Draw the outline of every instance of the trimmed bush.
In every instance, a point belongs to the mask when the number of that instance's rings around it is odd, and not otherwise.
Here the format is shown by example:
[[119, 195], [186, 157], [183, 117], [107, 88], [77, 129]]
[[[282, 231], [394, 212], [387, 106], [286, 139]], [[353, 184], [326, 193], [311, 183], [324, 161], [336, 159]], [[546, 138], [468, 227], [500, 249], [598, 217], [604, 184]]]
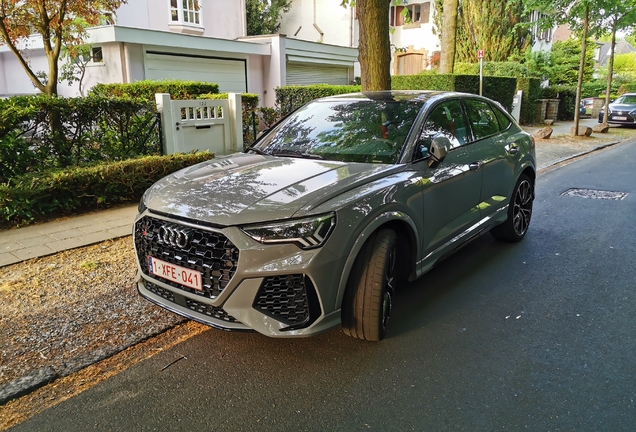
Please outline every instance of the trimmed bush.
[[618, 89], [617, 90], [617, 95], [621, 95], [625, 93], [636, 93], [636, 82], [631, 82], [633, 83], [627, 83], [620, 85]]
[[[453, 91], [477, 94], [479, 93], [479, 75], [466, 75], [444, 74], [425, 73], [414, 75], [401, 75], [392, 77], [392, 89], [399, 90], [428, 90]], [[510, 112], [516, 88], [516, 78], [508, 77], [497, 77], [485, 76], [483, 79], [483, 95], [499, 102], [506, 109]]]
[[[510, 61], [506, 61], [504, 62], [484, 62], [483, 67], [484, 76], [514, 77], [518, 78], [530, 76], [527, 66], [518, 62]], [[456, 63], [454, 67], [454, 73], [460, 75], [479, 75], [479, 63]]]
[[144, 191], [159, 179], [180, 169], [211, 159], [215, 156], [207, 152], [192, 154], [176, 154], [164, 156], [151, 156], [117, 162], [113, 162], [87, 167], [76, 167], [46, 171], [35, 174], [29, 174], [14, 178], [10, 182], [0, 185], [0, 222], [5, 227], [26, 224], [34, 220], [39, 220], [48, 217], [88, 211], [117, 204], [139, 200]]
[[522, 96], [520, 117], [519, 122], [522, 124], [534, 124], [536, 121], [536, 105], [541, 93], [541, 80], [537, 78], [526, 78], [517, 78], [517, 90], [522, 90]]
[[353, 85], [333, 85], [322, 84], [318, 85], [301, 86], [297, 85], [280, 87], [275, 88], [276, 96], [276, 108], [280, 116], [284, 116], [310, 101], [318, 98], [342, 94], [360, 92], [362, 87]]
[[155, 93], [169, 93], [172, 99], [180, 100], [187, 99], [195, 99], [198, 95], [214, 93], [218, 93], [218, 84], [194, 81], [166, 80], [147, 80], [130, 83], [98, 84], [90, 90], [89, 95], [105, 97], [121, 97], [140, 98], [155, 102]]
[[128, 158], [162, 153], [155, 103], [139, 99], [95, 97], [63, 98], [41, 96], [23, 96], [0, 100], [0, 182], [5, 182], [9, 179], [26, 173], [67, 166], [92, 164], [96, 162], [122, 160]]

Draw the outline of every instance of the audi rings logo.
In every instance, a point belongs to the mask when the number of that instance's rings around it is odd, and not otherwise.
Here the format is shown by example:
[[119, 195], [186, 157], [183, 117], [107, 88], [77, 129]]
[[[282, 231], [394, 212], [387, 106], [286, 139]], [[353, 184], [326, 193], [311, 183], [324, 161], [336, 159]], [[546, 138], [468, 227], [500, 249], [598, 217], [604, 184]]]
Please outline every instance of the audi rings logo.
[[159, 236], [163, 242], [172, 246], [184, 249], [188, 244], [190, 240], [190, 231], [175, 225], [163, 225], [160, 229]]

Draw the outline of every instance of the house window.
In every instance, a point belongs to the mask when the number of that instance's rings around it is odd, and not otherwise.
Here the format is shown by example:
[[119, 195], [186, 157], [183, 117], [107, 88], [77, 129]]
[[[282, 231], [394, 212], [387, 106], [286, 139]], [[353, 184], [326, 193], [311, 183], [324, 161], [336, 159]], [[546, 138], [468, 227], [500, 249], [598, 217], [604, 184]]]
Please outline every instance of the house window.
[[96, 47], [91, 47], [91, 59], [93, 63], [103, 63], [104, 61], [102, 47]]
[[200, 0], [170, 0], [171, 10], [171, 22], [176, 23], [180, 23], [199, 26], [201, 25], [200, 16]]
[[407, 24], [424, 24], [430, 22], [430, 2], [427, 2], [419, 4], [409, 4], [405, 6], [392, 6], [390, 9], [390, 26], [401, 26]]

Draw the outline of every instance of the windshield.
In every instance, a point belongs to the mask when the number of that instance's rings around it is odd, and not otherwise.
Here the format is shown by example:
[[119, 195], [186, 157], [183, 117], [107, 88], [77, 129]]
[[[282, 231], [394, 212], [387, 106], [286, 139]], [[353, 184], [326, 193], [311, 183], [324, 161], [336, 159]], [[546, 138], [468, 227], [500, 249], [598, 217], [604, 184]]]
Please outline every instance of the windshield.
[[614, 103], [619, 104], [636, 104], [636, 95], [623, 95], [615, 100]]
[[323, 101], [310, 103], [293, 114], [262, 139], [256, 147], [257, 151], [273, 155], [293, 157], [302, 157], [353, 162], [393, 164], [397, 162], [403, 145], [421, 107], [421, 102], [359, 100], [357, 101]]

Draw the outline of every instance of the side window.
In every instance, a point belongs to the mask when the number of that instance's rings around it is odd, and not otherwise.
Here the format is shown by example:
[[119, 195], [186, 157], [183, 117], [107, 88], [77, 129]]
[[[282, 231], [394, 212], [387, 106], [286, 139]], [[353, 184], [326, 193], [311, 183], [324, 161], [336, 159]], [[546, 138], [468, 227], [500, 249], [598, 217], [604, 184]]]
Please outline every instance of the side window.
[[499, 122], [499, 126], [501, 131], [503, 131], [507, 130], [511, 123], [511, 121], [508, 116], [503, 113], [501, 109], [495, 106], [493, 109]]
[[468, 115], [476, 140], [479, 140], [499, 132], [499, 124], [496, 116], [491, 107], [486, 102], [470, 99], [465, 100]]
[[420, 136], [420, 141], [428, 144], [436, 136], [440, 134], [448, 138], [451, 144], [451, 150], [467, 143], [467, 131], [464, 116], [459, 101], [448, 101], [435, 106], [429, 115], [426, 120]]

